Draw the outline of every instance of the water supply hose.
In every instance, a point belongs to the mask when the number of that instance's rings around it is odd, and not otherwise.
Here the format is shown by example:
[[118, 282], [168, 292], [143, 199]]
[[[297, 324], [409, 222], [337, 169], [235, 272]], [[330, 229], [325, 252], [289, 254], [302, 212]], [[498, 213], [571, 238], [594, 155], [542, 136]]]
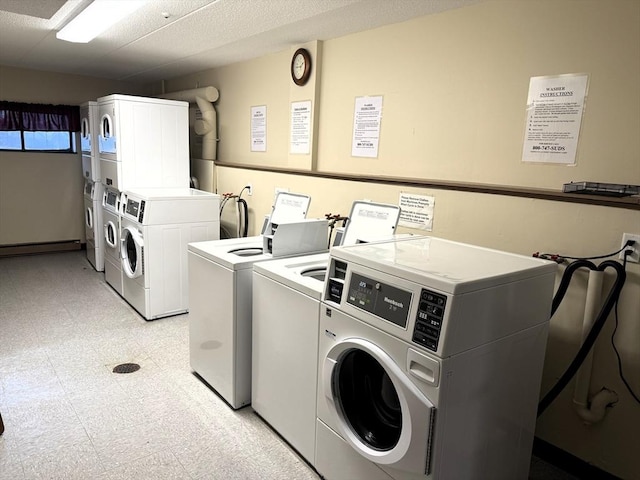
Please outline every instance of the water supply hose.
[[618, 300], [626, 279], [626, 272], [624, 268], [619, 262], [611, 260], [604, 261], [598, 266], [587, 260], [578, 260], [571, 263], [565, 271], [553, 300], [551, 316], [555, 313], [565, 295], [572, 277], [576, 270], [582, 267], [586, 267], [592, 270], [604, 271], [607, 267], [613, 268], [617, 274], [613, 285], [610, 290], [603, 306], [595, 320], [593, 325], [572, 362], [557, 382], [539, 403], [537, 415], [540, 416], [556, 398], [574, 376], [592, 348], [608, 317]]

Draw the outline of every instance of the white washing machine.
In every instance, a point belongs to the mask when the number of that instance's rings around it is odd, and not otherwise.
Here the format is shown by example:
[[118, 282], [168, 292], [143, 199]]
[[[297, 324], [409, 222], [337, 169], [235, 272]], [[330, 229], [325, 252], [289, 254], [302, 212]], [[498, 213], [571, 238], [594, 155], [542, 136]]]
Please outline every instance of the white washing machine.
[[85, 232], [87, 257], [92, 266], [98, 271], [104, 271], [103, 223], [102, 207], [103, 195], [103, 187], [101, 183], [96, 183], [89, 180], [85, 180], [84, 198], [85, 216]]
[[372, 479], [459, 479], [526, 480], [528, 475], [556, 267], [555, 263], [429, 237], [383, 243], [333, 248], [320, 313], [317, 402], [316, 470], [327, 480], [363, 478]]
[[83, 177], [87, 180], [96, 183], [101, 182], [100, 167], [97, 138], [98, 124], [98, 103], [94, 101], [89, 101], [80, 105], [81, 129], [80, 134], [82, 158]]
[[156, 188], [132, 190], [122, 193], [121, 257], [123, 276], [122, 296], [147, 320], [183, 313], [189, 310], [187, 259], [187, 245], [191, 242], [219, 239], [219, 195], [190, 188]]
[[265, 234], [261, 236], [189, 244], [189, 284], [191, 303], [189, 319], [190, 367], [234, 409], [247, 405], [251, 402], [251, 345], [252, 301], [252, 268], [255, 263], [283, 256], [290, 256], [327, 251], [328, 225], [326, 220], [305, 219], [310, 200], [308, 196], [281, 192], [276, 197]]
[[190, 178], [188, 102], [124, 95], [110, 95], [98, 99], [99, 122], [98, 129], [98, 145], [102, 183], [121, 192], [135, 188], [189, 188]]
[[[320, 300], [329, 258], [328, 253], [274, 260], [256, 263], [253, 268], [252, 372], [251, 399], [252, 408], [313, 466], [315, 462], [316, 394]], [[392, 237], [401, 212], [398, 206], [356, 201], [352, 206], [347, 226], [341, 240], [354, 244], [381, 236]], [[281, 305], [287, 308], [276, 308]]]
[[122, 296], [122, 289], [123, 279], [120, 251], [121, 211], [120, 208], [121, 204], [120, 200], [121, 196], [120, 192], [114, 189], [102, 186], [104, 189], [102, 207], [102, 220], [103, 226], [102, 235], [104, 251], [104, 262], [105, 280], [118, 294]]

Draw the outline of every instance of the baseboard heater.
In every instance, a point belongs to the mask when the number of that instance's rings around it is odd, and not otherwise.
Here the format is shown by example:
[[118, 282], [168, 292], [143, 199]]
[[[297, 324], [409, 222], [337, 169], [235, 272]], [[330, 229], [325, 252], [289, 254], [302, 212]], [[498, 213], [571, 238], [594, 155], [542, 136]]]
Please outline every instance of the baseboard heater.
[[24, 244], [0, 245], [0, 257], [27, 255], [70, 251], [81, 250], [82, 248], [82, 242], [78, 239], [76, 240], [70, 240], [51, 242]]

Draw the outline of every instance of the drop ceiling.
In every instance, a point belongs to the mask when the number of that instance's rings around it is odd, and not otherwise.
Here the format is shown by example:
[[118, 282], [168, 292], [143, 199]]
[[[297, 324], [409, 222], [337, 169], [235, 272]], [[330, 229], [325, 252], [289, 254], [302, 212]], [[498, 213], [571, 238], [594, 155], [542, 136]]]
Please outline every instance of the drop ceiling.
[[172, 78], [278, 52], [312, 40], [327, 40], [349, 34], [473, 4], [480, 0], [150, 0], [140, 9], [87, 44], [76, 44], [58, 40], [54, 34], [89, 4], [92, 0], [0, 0], [0, 65], [143, 83]]

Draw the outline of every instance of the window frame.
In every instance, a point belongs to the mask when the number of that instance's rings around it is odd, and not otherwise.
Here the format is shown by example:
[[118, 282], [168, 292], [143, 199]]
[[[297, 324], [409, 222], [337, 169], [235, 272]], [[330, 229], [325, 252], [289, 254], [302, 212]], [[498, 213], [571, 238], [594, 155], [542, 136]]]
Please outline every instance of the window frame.
[[[47, 153], [73, 154], [78, 153], [78, 134], [80, 130], [80, 115], [78, 106], [35, 104], [0, 101], [0, 132], [19, 132], [20, 148], [4, 148], [0, 145], [0, 151], [9, 152]], [[25, 137], [25, 132], [42, 133], [66, 133], [68, 141], [66, 149], [50, 148], [52, 142], [46, 141], [43, 148], [34, 148], [30, 145], [31, 141]]]

